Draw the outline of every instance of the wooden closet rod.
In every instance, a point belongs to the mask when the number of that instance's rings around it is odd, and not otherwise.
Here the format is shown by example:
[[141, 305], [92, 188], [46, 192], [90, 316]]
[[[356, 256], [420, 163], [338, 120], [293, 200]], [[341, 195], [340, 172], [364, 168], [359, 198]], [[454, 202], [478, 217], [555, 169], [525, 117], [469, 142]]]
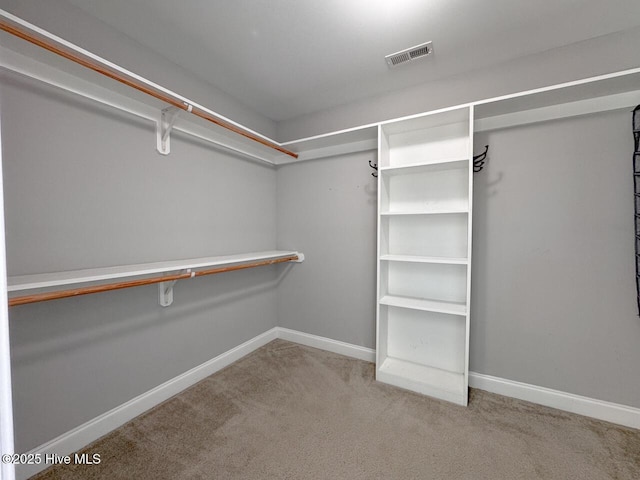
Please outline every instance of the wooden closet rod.
[[58, 55], [135, 89], [180, 109], [188, 112], [237, 134], [294, 158], [298, 158], [297, 154], [234, 125], [223, 121], [195, 106], [183, 102], [139, 82], [128, 78], [118, 73], [59, 47], [50, 42], [37, 37], [28, 32], [0, 20], [0, 29]]
[[10, 307], [15, 306], [58, 299], [122, 289], [127, 288], [153, 284], [221, 273], [252, 268], [299, 260], [298, 255], [293, 255], [281, 258], [231, 266], [215, 268], [193, 272], [176, 274], [158, 277], [112, 283], [53, 292], [49, 292], [10, 298], [8, 303]]

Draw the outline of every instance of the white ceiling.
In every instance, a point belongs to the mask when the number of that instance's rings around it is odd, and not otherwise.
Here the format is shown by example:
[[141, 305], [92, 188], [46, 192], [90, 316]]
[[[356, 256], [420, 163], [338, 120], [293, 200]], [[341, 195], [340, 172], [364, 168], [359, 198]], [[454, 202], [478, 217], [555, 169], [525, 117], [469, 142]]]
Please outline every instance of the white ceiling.
[[[640, 0], [285, 0], [66, 0], [238, 99], [256, 111], [276, 121], [288, 119], [353, 101], [492, 65], [516, 58], [640, 25]], [[434, 43], [435, 55], [389, 70], [383, 56], [430, 40]]]

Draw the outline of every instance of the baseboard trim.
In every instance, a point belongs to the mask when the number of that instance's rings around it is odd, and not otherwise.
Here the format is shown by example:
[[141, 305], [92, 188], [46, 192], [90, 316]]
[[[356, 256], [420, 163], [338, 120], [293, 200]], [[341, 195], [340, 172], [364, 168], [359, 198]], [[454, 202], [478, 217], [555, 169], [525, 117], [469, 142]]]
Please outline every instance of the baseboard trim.
[[598, 419], [633, 428], [640, 429], [640, 409], [600, 400], [519, 382], [477, 373], [469, 372], [469, 383], [471, 387], [502, 395], [519, 399], [573, 413]]
[[[371, 362], [375, 362], [375, 350], [323, 337], [281, 327], [274, 327], [268, 331], [200, 365], [52, 440], [28, 452], [32, 454], [41, 454], [43, 459], [47, 454], [70, 455], [141, 414], [270, 342], [278, 338], [300, 344]], [[602, 420], [633, 428], [640, 429], [640, 409], [599, 400], [492, 376], [469, 372], [469, 382], [471, 387]], [[16, 468], [16, 480], [24, 480], [36, 474], [50, 465], [23, 465]]]
[[[83, 448], [113, 430], [216, 372], [222, 369], [259, 348], [278, 338], [278, 332], [275, 327], [268, 331], [196, 367], [103, 414], [52, 440], [32, 450], [27, 453], [40, 454], [44, 460], [46, 454], [69, 455]], [[16, 467], [16, 480], [24, 480], [51, 466], [46, 464], [37, 465], [21, 465]]]
[[370, 362], [375, 362], [375, 350], [370, 348], [360, 346], [319, 336], [298, 331], [280, 327], [276, 327], [278, 338], [307, 346], [313, 347], [350, 357]]

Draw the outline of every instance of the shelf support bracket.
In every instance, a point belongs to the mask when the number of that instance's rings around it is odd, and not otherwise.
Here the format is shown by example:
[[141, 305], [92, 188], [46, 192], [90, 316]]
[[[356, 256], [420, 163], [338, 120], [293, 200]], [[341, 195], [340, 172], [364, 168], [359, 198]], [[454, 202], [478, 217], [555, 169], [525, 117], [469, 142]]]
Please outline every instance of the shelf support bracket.
[[[171, 280], [173, 281], [162, 282], [158, 284], [158, 300], [160, 305], [164, 307], [170, 306], [173, 302], [173, 288], [178, 280]], [[188, 269], [184, 272], [191, 273], [192, 278], [196, 272], [192, 272], [191, 269]]]
[[[157, 148], [158, 152], [164, 155], [168, 155], [170, 152], [170, 133], [182, 109], [178, 108], [174, 106], [170, 106], [161, 110], [160, 117], [157, 122], [156, 134], [157, 140]], [[188, 105], [187, 111], [191, 112], [192, 106]]]

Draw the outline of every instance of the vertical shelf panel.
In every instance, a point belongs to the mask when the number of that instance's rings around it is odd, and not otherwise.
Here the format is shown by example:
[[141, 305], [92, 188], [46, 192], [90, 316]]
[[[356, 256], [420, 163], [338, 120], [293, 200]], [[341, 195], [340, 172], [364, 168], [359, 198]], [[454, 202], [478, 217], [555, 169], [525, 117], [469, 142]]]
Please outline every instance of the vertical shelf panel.
[[389, 139], [380, 125], [378, 127], [378, 167], [381, 168], [390, 166], [390, 158]]
[[465, 320], [466, 324], [465, 343], [465, 358], [464, 383], [467, 387], [464, 390], [464, 404], [468, 404], [469, 348], [471, 323], [470, 314], [471, 298], [472, 258], [473, 204], [473, 155], [474, 131], [475, 107], [470, 105], [469, 112], [469, 146], [468, 152], [471, 170], [468, 178], [469, 198], [470, 199], [467, 220], [467, 257], [468, 261], [467, 270], [467, 300], [466, 298], [467, 311]]

